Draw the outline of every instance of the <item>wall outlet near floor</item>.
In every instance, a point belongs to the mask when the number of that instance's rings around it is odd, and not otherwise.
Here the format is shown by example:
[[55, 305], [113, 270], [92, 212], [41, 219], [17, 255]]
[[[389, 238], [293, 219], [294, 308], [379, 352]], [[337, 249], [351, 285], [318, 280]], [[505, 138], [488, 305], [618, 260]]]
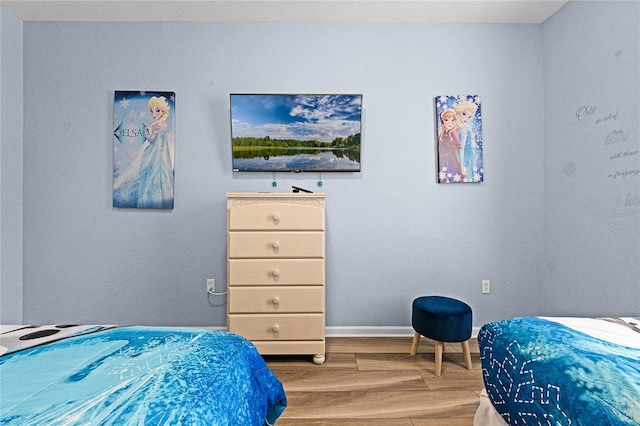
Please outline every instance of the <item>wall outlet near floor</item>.
[[482, 280], [482, 294], [489, 294], [490, 292], [490, 280]]
[[215, 279], [207, 279], [206, 284], [208, 293], [215, 293]]

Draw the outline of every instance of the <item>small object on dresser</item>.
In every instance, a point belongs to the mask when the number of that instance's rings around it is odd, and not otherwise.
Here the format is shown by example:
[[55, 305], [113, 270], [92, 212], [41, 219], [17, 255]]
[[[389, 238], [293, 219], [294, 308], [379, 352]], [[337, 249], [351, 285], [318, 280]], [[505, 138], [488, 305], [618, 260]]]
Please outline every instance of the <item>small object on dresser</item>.
[[302, 191], [302, 192], [307, 193], [312, 193], [314, 192], [300, 187], [294, 186], [292, 186], [293, 190], [292, 192], [294, 193], [298, 193]]

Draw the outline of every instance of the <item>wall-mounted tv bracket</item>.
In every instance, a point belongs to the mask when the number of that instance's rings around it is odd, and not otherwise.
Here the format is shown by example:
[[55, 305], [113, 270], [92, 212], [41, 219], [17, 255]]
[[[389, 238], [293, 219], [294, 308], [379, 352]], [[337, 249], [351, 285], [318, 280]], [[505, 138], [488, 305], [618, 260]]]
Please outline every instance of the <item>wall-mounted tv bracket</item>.
[[308, 193], [312, 193], [314, 192], [303, 188], [301, 188], [296, 186], [292, 186], [293, 191], [291, 192], [296, 193], [298, 193], [302, 191], [303, 192]]

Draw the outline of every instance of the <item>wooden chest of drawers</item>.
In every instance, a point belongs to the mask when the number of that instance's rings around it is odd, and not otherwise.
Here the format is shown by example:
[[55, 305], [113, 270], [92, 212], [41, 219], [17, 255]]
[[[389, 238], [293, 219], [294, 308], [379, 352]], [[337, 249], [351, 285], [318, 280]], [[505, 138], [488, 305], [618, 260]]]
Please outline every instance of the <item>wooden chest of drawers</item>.
[[314, 354], [314, 362], [322, 364], [325, 359], [325, 194], [251, 193], [227, 193], [228, 238], [227, 242], [228, 330], [245, 337], [252, 341], [261, 354]]

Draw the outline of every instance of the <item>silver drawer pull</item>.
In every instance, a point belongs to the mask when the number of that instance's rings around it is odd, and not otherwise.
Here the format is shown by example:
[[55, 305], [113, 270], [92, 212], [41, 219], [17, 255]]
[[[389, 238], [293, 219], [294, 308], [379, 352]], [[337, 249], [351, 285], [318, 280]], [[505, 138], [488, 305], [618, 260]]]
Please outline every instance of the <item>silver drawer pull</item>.
[[272, 247], [272, 248], [277, 249], [278, 249], [280, 245], [278, 241], [275, 241], [271, 243]]
[[279, 333], [279, 325], [274, 325], [272, 328], [273, 333]]
[[277, 297], [273, 297], [272, 299], [272, 303], [275, 305], [279, 304], [279, 297], [275, 296]]

